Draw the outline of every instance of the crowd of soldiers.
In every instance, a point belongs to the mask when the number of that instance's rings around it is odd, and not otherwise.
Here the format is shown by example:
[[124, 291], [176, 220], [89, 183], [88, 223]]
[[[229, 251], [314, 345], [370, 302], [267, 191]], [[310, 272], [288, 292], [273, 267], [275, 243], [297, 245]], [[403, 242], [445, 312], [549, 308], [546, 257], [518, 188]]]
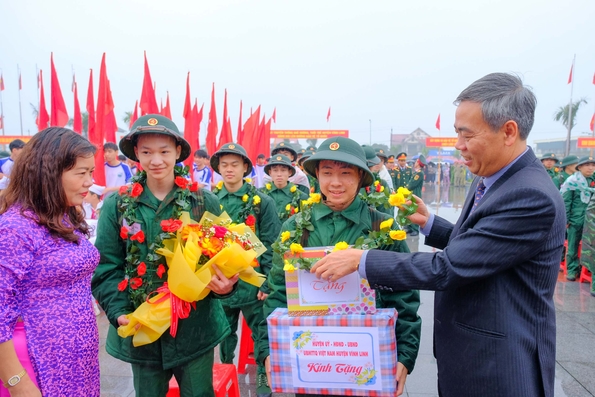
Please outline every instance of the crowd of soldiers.
[[[567, 238], [565, 258], [561, 259], [566, 262], [566, 277], [570, 282], [578, 279], [584, 267], [591, 272], [595, 269], [595, 194], [595, 157], [589, 156], [579, 157], [575, 155], [566, 156], [560, 161], [554, 153], [547, 153], [542, 156], [541, 161], [553, 182], [560, 191], [563, 197], [565, 205], [567, 222]], [[595, 296], [595, 283], [591, 282], [591, 295]]]

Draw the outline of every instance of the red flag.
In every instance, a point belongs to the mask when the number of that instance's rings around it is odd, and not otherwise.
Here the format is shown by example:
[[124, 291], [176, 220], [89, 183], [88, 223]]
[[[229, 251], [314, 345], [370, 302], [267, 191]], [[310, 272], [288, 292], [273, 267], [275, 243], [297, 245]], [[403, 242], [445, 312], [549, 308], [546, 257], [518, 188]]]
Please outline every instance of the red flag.
[[108, 127], [114, 127], [111, 125], [106, 125], [107, 118], [113, 109], [113, 101], [110, 93], [105, 60], [105, 52], [102, 57], [99, 80], [98, 93], [98, 97], [96, 105], [96, 123], [95, 130], [97, 138], [96, 144], [103, 146], [104, 140], [111, 142], [115, 142], [115, 132], [108, 129]]
[[259, 131], [260, 111], [260, 104], [255, 112], [251, 114], [244, 124], [243, 131], [243, 143], [241, 144], [245, 149], [247, 153], [249, 158], [253, 159], [256, 158], [258, 149], [258, 135]]
[[134, 110], [131, 116], [129, 124], [129, 129], [133, 128], [132, 127], [132, 126], [138, 118], [138, 99], [135, 103]]
[[217, 148], [220, 148], [224, 144], [228, 143], [233, 142], [231, 127], [228, 115], [227, 104], [227, 91], [225, 88], [224, 105], [223, 118], [223, 122], [219, 139]]
[[215, 97], [214, 82], [212, 86], [211, 102], [209, 114], [209, 119], [207, 128], [206, 145], [207, 153], [211, 156], [215, 153], [216, 149], [216, 142], [218, 130], [218, 127], [216, 111]]
[[267, 159], [270, 155], [270, 132], [271, 128], [272, 116], [265, 124], [263, 119], [263, 127], [261, 131], [261, 136], [259, 142], [259, 147], [258, 154], [264, 154]]
[[568, 80], [567, 84], [570, 84], [572, 81], [573, 73], [573, 69], [574, 63], [571, 67]]
[[0, 115], [0, 129], [4, 130], [2, 129], [4, 129], [3, 124], [3, 115]]
[[167, 90], [167, 95], [166, 104], [164, 108], [163, 109], [163, 116], [168, 117], [166, 118], [172, 119], [170, 104], [169, 93]]
[[91, 68], [90, 73], [87, 97], [86, 108], [88, 115], [88, 120], [87, 131], [89, 139], [93, 144], [91, 137], [95, 132], [95, 109], [93, 89], [93, 73]]
[[595, 132], [595, 113], [594, 113], [590, 122], [590, 130], [593, 132]]
[[593, 81], [594, 86], [595, 84], [595, 74], [594, 72]]
[[109, 111], [106, 111], [106, 106], [108, 86], [105, 59], [105, 53], [103, 53], [100, 70], [100, 74], [98, 86], [98, 94], [96, 106], [95, 121], [95, 125], [93, 129], [89, 134], [89, 140], [96, 146], [97, 150], [95, 157], [95, 163], [94, 180], [96, 184], [105, 186], [105, 174], [103, 148], [105, 133], [105, 128], [106, 116]]
[[76, 133], [82, 134], [82, 120], [79, 102], [78, 97], [78, 90], [76, 82], [74, 84], [74, 104], [73, 127], [73, 131], [78, 132]]
[[0, 74], [0, 91], [4, 91], [5, 90], [3, 78], [2, 74]]
[[275, 106], [271, 119], [276, 123], [276, 108]]
[[192, 109], [192, 122], [194, 130], [193, 131], [193, 138], [196, 143], [196, 150], [200, 149], [200, 141], [199, 137], [200, 127], [201, 121], [202, 123], [203, 116], [204, 102], [202, 105], [200, 111], [198, 111], [197, 106], [197, 100], [195, 99], [194, 105]]
[[327, 114], [327, 122], [329, 122], [331, 115], [331, 107], [329, 107]]
[[240, 101], [240, 108], [238, 125], [236, 141], [239, 144], [243, 146], [243, 138], [242, 119], [242, 101]]
[[50, 118], [46, 108], [44, 91], [42, 75], [42, 70], [40, 70], [39, 73], [40, 93], [40, 97], [37, 122], [38, 131], [41, 131], [48, 127], [48, 125]]
[[106, 108], [106, 116], [104, 129], [105, 133], [105, 137], [106, 141], [112, 142], [116, 142], [116, 136], [115, 134], [118, 128], [115, 115], [114, 108], [113, 98], [111, 90], [111, 83], [109, 79], [107, 79], [107, 85]]
[[[190, 144], [192, 153], [196, 150], [197, 142], [194, 141], [194, 133], [192, 111], [192, 106], [190, 96], [190, 84], [189, 80], [190, 76], [190, 72], [188, 72], [187, 77], [186, 88], [186, 92], [184, 104], [183, 116], [185, 120], [184, 129], [184, 137]], [[193, 161], [193, 156], [190, 156], [186, 161], [187, 166], [191, 166]]]
[[440, 131], [440, 113], [437, 118], [436, 123], [435, 125], [438, 130]]
[[51, 55], [51, 116], [50, 125], [55, 126], [63, 127], [69, 122], [69, 118], [64, 100], [62, 95], [56, 70], [54, 65], [53, 58], [53, 52]]
[[152, 114], [159, 114], [159, 109], [156, 101], [155, 92], [152, 82], [149, 68], [146, 56], [146, 52], [145, 50], [144, 59], [144, 76], [140, 104], [141, 111], [141, 115]]

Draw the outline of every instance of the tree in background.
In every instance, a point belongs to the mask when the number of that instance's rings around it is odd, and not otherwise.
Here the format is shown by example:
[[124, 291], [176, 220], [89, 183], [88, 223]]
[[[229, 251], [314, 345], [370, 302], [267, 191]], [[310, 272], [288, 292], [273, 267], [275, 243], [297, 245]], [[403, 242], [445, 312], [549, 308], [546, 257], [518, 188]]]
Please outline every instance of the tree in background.
[[587, 100], [584, 98], [582, 98], [577, 101], [572, 103], [570, 111], [570, 118], [569, 120], [568, 104], [562, 107], [559, 107], [552, 118], [556, 121], [560, 121], [567, 129], [570, 124], [570, 131], [576, 124], [576, 115], [579, 109], [583, 104], [587, 104]]

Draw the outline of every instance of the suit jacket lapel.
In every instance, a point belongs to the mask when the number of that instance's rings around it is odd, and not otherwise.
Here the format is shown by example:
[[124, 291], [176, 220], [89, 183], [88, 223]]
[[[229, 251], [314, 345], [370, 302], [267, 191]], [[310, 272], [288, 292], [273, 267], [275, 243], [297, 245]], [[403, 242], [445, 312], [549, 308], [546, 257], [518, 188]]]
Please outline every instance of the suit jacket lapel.
[[450, 239], [457, 235], [459, 229], [462, 224], [467, 218], [474, 201], [475, 193], [476, 188], [480, 177], [475, 177], [471, 185], [465, 200], [461, 214], [457, 222], [454, 227], [450, 237]]

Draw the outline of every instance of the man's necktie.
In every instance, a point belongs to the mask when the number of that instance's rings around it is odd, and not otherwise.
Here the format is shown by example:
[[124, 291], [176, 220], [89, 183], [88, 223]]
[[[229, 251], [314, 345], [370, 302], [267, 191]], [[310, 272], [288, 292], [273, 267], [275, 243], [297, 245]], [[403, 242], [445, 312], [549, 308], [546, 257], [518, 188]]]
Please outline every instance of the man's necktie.
[[471, 214], [474, 211], [485, 192], [486, 188], [486, 187], [484, 183], [484, 178], [481, 178], [478, 183], [476, 187], [474, 202], [473, 206], [471, 210]]

